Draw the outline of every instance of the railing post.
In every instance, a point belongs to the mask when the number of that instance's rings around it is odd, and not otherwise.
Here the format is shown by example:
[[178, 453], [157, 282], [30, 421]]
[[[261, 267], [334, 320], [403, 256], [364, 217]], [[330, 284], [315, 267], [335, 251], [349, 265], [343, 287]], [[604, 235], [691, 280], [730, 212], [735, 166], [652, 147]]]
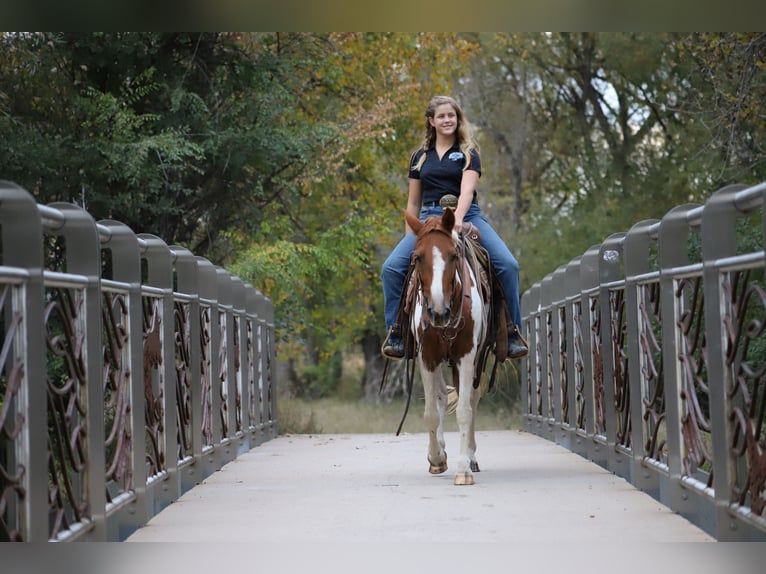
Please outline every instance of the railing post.
[[726, 336], [723, 318], [731, 315], [731, 307], [724, 297], [721, 272], [715, 264], [716, 260], [736, 254], [736, 224], [738, 213], [733, 196], [745, 186], [731, 185], [716, 192], [707, 200], [702, 216], [702, 240], [706, 339], [708, 354], [708, 381], [710, 392], [710, 412], [713, 446], [713, 487], [715, 492], [716, 514], [716, 525], [715, 536], [719, 541], [737, 540], [737, 522], [729, 517], [731, 498], [730, 487], [734, 478], [733, 460], [729, 448], [733, 444], [730, 424], [727, 418], [731, 408], [730, 393], [732, 387], [731, 374], [726, 365]]
[[613, 308], [612, 293], [618, 294], [622, 289], [624, 296], [624, 276], [622, 266], [624, 233], [616, 233], [609, 236], [601, 245], [599, 251], [599, 271], [601, 319], [601, 339], [603, 347], [602, 357], [603, 361], [603, 383], [608, 465], [609, 470], [622, 477], [631, 480], [631, 468], [626, 456], [618, 447], [617, 437], [616, 386], [619, 377], [623, 375], [619, 359], [622, 350], [618, 346], [621, 335], [621, 325], [612, 323], [619, 318], [619, 309]]
[[232, 424], [233, 431], [232, 435], [237, 443], [236, 452], [237, 456], [249, 450], [254, 444], [250, 441], [248, 413], [249, 394], [248, 377], [248, 362], [249, 358], [248, 343], [248, 320], [246, 305], [246, 286], [241, 279], [232, 275], [232, 298], [234, 325], [233, 340], [237, 342], [234, 351], [234, 378], [232, 387], [234, 392]]
[[[8, 521], [5, 526], [12, 541], [15, 537], [24, 542], [46, 542], [49, 536], [48, 517], [48, 486], [46, 382], [46, 339], [44, 327], [43, 243], [42, 222], [33, 196], [14, 183], [0, 180], [0, 231], [2, 235], [2, 265], [24, 269], [26, 274], [17, 286], [10, 286], [1, 314], [5, 319], [3, 341], [7, 346], [12, 341], [4, 364], [0, 361], [0, 372], [6, 375], [6, 384], [19, 383], [17, 392], [6, 387], [7, 399], [14, 407], [8, 411], [7, 420], [0, 419], [0, 435], [11, 430], [21, 420], [21, 427], [14, 441], [12, 432], [7, 435], [6, 466], [3, 470], [11, 477], [11, 482], [5, 484], [6, 509]], [[0, 522], [6, 517], [0, 513]]]
[[251, 446], [257, 446], [260, 442], [260, 403], [261, 397], [259, 379], [259, 358], [260, 326], [258, 316], [258, 291], [251, 285], [246, 282], [245, 300], [246, 318], [249, 329], [249, 339], [248, 360], [245, 367], [243, 386], [247, 386], [247, 402], [244, 406], [246, 416], [244, 424], [244, 430], [248, 435]]
[[270, 299], [264, 295], [264, 315], [266, 331], [266, 348], [265, 352], [266, 366], [265, 370], [268, 393], [269, 417], [268, 416], [269, 434], [269, 438], [276, 438], [279, 432], [277, 410], [277, 393], [275, 373], [276, 371], [276, 357], [275, 324], [274, 307]]
[[603, 386], [603, 346], [601, 339], [603, 333], [600, 294], [600, 245], [593, 245], [582, 256], [579, 267], [581, 291], [580, 297], [582, 316], [582, 370], [584, 422], [583, 428], [578, 428], [576, 444], [577, 451], [603, 467], [607, 467], [607, 454], [605, 445], [597, 439], [597, 435], [603, 434], [604, 430], [600, 428], [597, 419], [597, 394], [599, 390], [596, 383], [597, 375], [599, 379], [599, 385]]
[[527, 425], [527, 418], [529, 411], [529, 393], [528, 391], [531, 379], [530, 372], [530, 365], [534, 363], [536, 354], [535, 346], [533, 342], [533, 330], [531, 327], [534, 310], [530, 288], [521, 294], [520, 299], [520, 309], [522, 320], [523, 331], [530, 347], [528, 355], [521, 359], [519, 372], [520, 388], [521, 410], [521, 423], [523, 430]]
[[221, 422], [221, 401], [219, 379], [221, 368], [220, 346], [221, 340], [216, 269], [209, 260], [196, 255], [198, 269], [198, 287], [200, 295], [200, 314], [206, 320], [201, 322], [202, 355], [200, 365], [203, 370], [203, 375], [200, 382], [202, 387], [203, 441], [203, 454], [201, 464], [204, 478], [219, 468], [220, 446], [223, 439], [223, 432]]
[[[190, 394], [188, 406], [190, 421], [191, 461], [179, 461], [180, 471], [181, 493], [185, 492], [203, 480], [207, 475], [203, 458], [203, 438], [202, 434], [203, 420], [202, 394], [203, 390], [202, 375], [202, 333], [199, 282], [199, 270], [196, 257], [188, 250], [179, 246], [171, 246], [170, 248], [175, 257], [175, 270], [176, 290], [188, 299], [179, 301], [181, 307], [176, 312], [183, 315], [174, 320], [175, 326], [177, 371], [174, 379], [177, 385], [186, 383]], [[179, 332], [178, 327], [183, 320], [186, 332]], [[177, 404], [176, 409], [186, 410], [187, 404]], [[183, 433], [188, 429], [181, 429]], [[186, 390], [182, 388], [178, 392]]]
[[667, 494], [661, 493], [660, 499], [672, 509], [709, 532], [712, 530], [712, 521], [705, 527], [702, 511], [702, 498], [684, 486], [682, 479], [684, 474], [683, 461], [685, 450], [682, 433], [683, 404], [681, 396], [684, 391], [684, 374], [680, 358], [682, 351], [680, 327], [681, 313], [687, 310], [680, 308], [676, 293], [679, 286], [672, 270], [690, 265], [688, 249], [690, 229], [687, 217], [690, 211], [700, 208], [699, 204], [687, 204], [670, 209], [661, 221], [658, 234], [662, 325], [663, 337], [663, 369], [666, 406], [666, 435], [668, 474]]
[[235, 381], [236, 377], [235, 362], [235, 346], [234, 331], [232, 283], [230, 274], [221, 267], [215, 267], [218, 298], [219, 322], [218, 320], [220, 339], [216, 354], [221, 358], [216, 378], [217, 393], [221, 401], [220, 417], [221, 429], [221, 444], [219, 462], [219, 467], [231, 461], [236, 457], [237, 447], [235, 443], [236, 426], [234, 422], [235, 412]]
[[553, 346], [551, 350], [552, 364], [552, 420], [550, 432], [554, 441], [569, 449], [568, 436], [564, 415], [565, 409], [568, 405], [563, 395], [566, 389], [567, 377], [566, 369], [563, 363], [572, 347], [568, 347], [567, 318], [571, 313], [567, 308], [567, 295], [565, 278], [566, 274], [566, 266], [561, 264], [552, 275], [552, 334]]
[[659, 499], [659, 477], [644, 466], [646, 436], [644, 419], [645, 403], [652, 391], [647, 386], [647, 378], [650, 365], [646, 355], [653, 350], [648, 346], [653, 334], [644, 332], [644, 328], [650, 329], [652, 325], [644, 325], [642, 313], [648, 318], [651, 314], [643, 285], [635, 277], [650, 273], [650, 250], [655, 241], [650, 235], [650, 229], [658, 222], [651, 218], [634, 224], [624, 238], [624, 259], [626, 282], [625, 300], [628, 356], [628, 372], [631, 400], [630, 404], [632, 459], [632, 469], [633, 485]]
[[179, 430], [177, 420], [175, 357], [175, 344], [172, 254], [167, 244], [159, 237], [149, 234], [139, 234], [138, 238], [143, 241], [146, 247], [142, 257], [146, 262], [146, 285], [162, 290], [158, 325], [161, 353], [161, 364], [156, 367], [159, 374], [159, 384], [152, 391], [161, 393], [162, 427], [159, 446], [163, 460], [158, 462], [166, 472], [159, 483], [148, 488], [150, 514], [154, 515], [179, 497], [181, 492], [177, 452]]
[[[146, 432], [144, 378], [144, 358], [143, 354], [144, 340], [140, 253], [137, 237], [130, 228], [120, 222], [111, 220], [104, 220], [99, 222], [111, 232], [110, 238], [102, 245], [103, 249], [111, 251], [112, 271], [112, 279], [116, 282], [125, 285], [127, 292], [127, 324], [121, 326], [127, 330], [128, 358], [128, 399], [130, 403], [128, 432], [130, 439], [130, 450], [129, 461], [132, 471], [132, 488], [137, 498], [125, 509], [126, 515], [121, 509], [115, 515], [118, 530], [117, 535], [108, 538], [121, 540], [146, 522], [150, 516], [147, 495]], [[112, 312], [111, 308], [103, 312]]]
[[553, 337], [553, 327], [552, 320], [554, 304], [553, 281], [552, 275], [548, 275], [541, 281], [541, 334], [540, 343], [543, 368], [543, 377], [540, 383], [540, 404], [541, 410], [540, 415], [541, 433], [546, 439], [551, 439], [552, 412], [551, 395], [551, 388], [553, 384], [553, 373], [552, 366], [554, 362], [553, 353], [554, 342]]
[[85, 392], [88, 412], [86, 416], [87, 434], [87, 482], [85, 486], [93, 524], [92, 530], [88, 533], [87, 538], [96, 541], [106, 540], [108, 536], [106, 520], [106, 505], [104, 409], [102, 372], [103, 356], [102, 347], [100, 241], [95, 222], [86, 211], [72, 204], [64, 203], [53, 203], [48, 206], [65, 214], [66, 223], [58, 232], [65, 239], [66, 262], [67, 273], [82, 275], [87, 279], [84, 295], [83, 313], [78, 320], [84, 340], [85, 381]]
[[529, 345], [530, 353], [521, 360], [521, 386], [523, 427], [530, 432], [535, 432], [537, 425], [537, 391], [539, 378], [541, 374], [541, 358], [539, 329], [541, 308], [540, 291], [540, 285], [538, 281], [523, 294], [521, 299], [522, 315], [525, 325], [524, 332]]

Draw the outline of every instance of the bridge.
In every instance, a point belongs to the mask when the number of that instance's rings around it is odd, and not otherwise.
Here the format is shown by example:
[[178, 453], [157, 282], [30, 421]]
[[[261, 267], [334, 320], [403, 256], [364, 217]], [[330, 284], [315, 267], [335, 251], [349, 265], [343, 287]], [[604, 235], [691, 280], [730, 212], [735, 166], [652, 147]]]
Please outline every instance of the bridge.
[[608, 541], [622, 531], [634, 541], [766, 541], [766, 406], [763, 269], [765, 184], [721, 188], [703, 205], [679, 205], [660, 220], [641, 221], [625, 233], [616, 233], [535, 284], [522, 296], [522, 315], [532, 353], [521, 361], [523, 430], [481, 432], [479, 438], [480, 472], [475, 487], [457, 488], [423, 469], [425, 436], [338, 435], [280, 436], [277, 421], [273, 305], [260, 291], [203, 258], [112, 220], [97, 221], [73, 204], [38, 205], [31, 194], [11, 182], [0, 182], [0, 334], [0, 539], [26, 542], [83, 541], [259, 540], [267, 545], [289, 532], [295, 538], [407, 541], [434, 540], [432, 517], [448, 524], [449, 540], [466, 539], [459, 526], [466, 523], [477, 540], [542, 540], [548, 535], [575, 542], [594, 533]]

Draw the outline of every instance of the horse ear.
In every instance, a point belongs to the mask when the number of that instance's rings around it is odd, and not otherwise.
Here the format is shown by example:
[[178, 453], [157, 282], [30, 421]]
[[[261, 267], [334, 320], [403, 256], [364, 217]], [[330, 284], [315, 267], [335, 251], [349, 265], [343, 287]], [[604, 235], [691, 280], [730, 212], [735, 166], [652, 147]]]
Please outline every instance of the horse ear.
[[442, 218], [442, 225], [447, 232], [451, 232], [454, 227], [455, 223], [455, 218], [453, 209], [448, 207], [444, 210]]
[[422, 227], [422, 222], [408, 211], [404, 210], [405, 219], [407, 223], [412, 230], [417, 235]]

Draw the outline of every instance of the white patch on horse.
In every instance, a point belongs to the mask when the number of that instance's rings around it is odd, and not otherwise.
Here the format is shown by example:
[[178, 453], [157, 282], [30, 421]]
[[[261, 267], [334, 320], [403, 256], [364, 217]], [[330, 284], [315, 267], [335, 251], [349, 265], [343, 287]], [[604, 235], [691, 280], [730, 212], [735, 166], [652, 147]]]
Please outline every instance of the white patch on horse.
[[474, 274], [473, 269], [469, 268], [469, 271], [472, 282], [470, 294], [471, 298], [471, 314], [474, 325], [473, 337], [474, 349], [478, 349], [480, 343], [484, 338], [486, 334], [488, 317], [487, 310], [483, 305], [482, 299], [479, 291], [477, 279]]
[[444, 312], [445, 304], [445, 295], [443, 289], [443, 280], [446, 268], [446, 263], [439, 248], [435, 246], [433, 248], [433, 277], [431, 285], [431, 302], [435, 312], [440, 314]]

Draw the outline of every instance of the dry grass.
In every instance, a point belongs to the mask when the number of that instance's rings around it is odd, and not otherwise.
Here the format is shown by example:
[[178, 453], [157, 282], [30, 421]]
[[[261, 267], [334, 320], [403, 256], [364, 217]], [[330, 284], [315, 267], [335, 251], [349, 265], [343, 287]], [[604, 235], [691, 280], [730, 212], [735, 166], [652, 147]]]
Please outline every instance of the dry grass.
[[[344, 358], [342, 377], [333, 397], [313, 400], [289, 397], [280, 392], [277, 401], [277, 411], [280, 433], [288, 434], [395, 433], [405, 411], [405, 402], [403, 398], [387, 404], [375, 404], [364, 400], [361, 385], [364, 367], [363, 359], [359, 353], [348, 353]], [[507, 397], [498, 399], [500, 389], [507, 388], [509, 383], [501, 381], [508, 376], [507, 369], [501, 369], [495, 390], [483, 398], [479, 405], [476, 430], [504, 430], [521, 428], [521, 419], [513, 402]], [[401, 431], [406, 433], [427, 432], [423, 423], [424, 401], [422, 387], [416, 374], [410, 408]], [[445, 431], [458, 431], [454, 413], [446, 416]]]
[[[278, 398], [278, 415], [280, 432], [284, 434], [395, 433], [403, 416], [405, 405], [403, 400], [393, 402], [389, 404], [374, 404], [363, 401], [348, 401], [332, 398], [313, 400]], [[520, 420], [518, 415], [502, 409], [484, 407], [480, 403], [476, 426], [476, 430], [499, 430], [519, 428]], [[402, 431], [408, 433], [427, 432], [423, 423], [423, 399], [413, 397]], [[447, 415], [445, 431], [457, 431], [455, 414]]]

